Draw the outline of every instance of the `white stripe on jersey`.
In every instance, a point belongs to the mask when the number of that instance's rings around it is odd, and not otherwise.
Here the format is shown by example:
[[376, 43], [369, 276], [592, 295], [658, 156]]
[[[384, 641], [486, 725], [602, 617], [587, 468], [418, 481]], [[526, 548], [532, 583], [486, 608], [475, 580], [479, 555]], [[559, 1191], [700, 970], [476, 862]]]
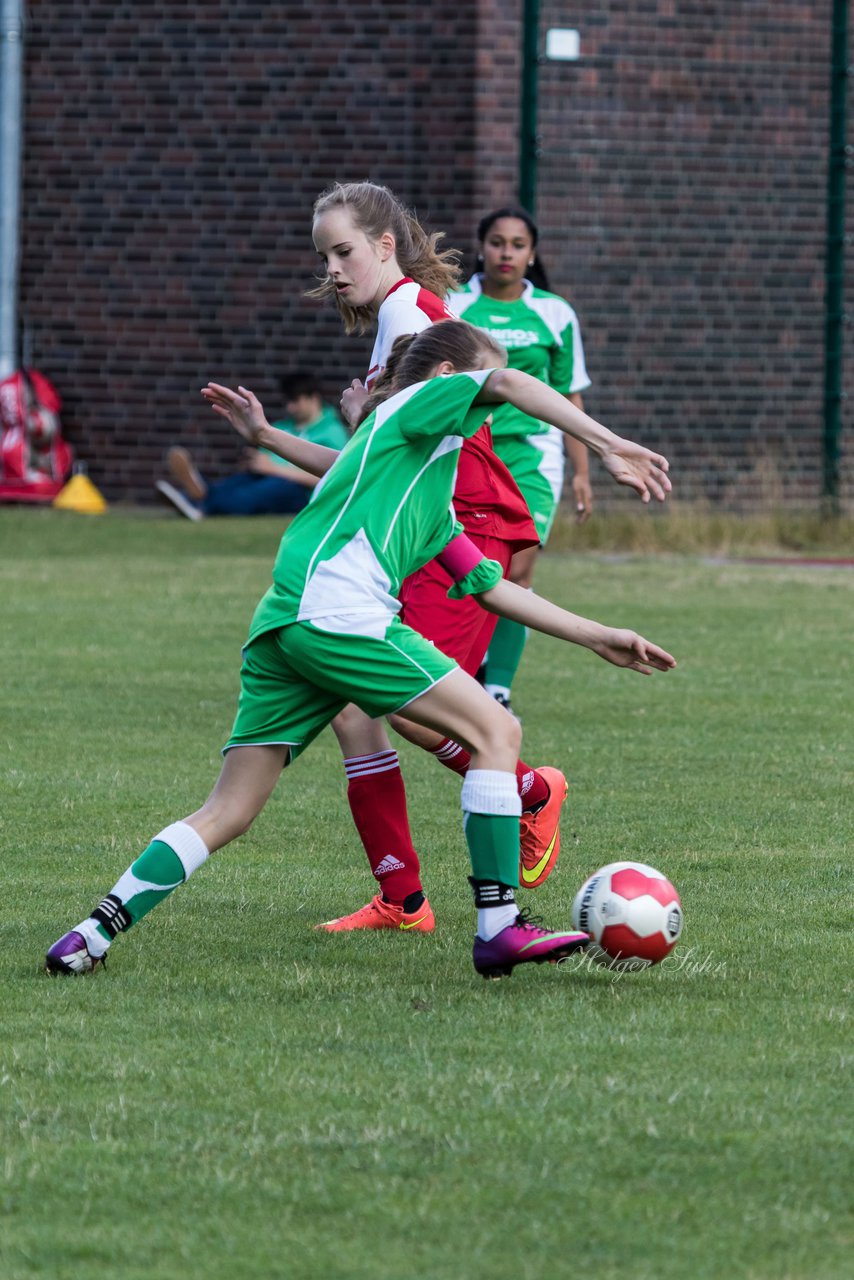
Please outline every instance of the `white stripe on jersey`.
[[388, 527], [387, 533], [382, 546], [382, 551], [386, 550], [397, 520], [412, 490], [430, 465], [439, 458], [452, 451], [461, 449], [463, 442], [463, 436], [446, 436], [441, 439], [428, 460], [415, 476], [402, 497]]
[[378, 406], [375, 412], [375, 421], [365, 445], [356, 478], [346, 500], [333, 523], [318, 545], [308, 565], [305, 581], [307, 583], [312, 574], [316, 562], [325, 544], [333, 534], [355, 496], [367, 459], [370, 448], [376, 433], [389, 416], [404, 404], [425, 384], [418, 383], [398, 393]]

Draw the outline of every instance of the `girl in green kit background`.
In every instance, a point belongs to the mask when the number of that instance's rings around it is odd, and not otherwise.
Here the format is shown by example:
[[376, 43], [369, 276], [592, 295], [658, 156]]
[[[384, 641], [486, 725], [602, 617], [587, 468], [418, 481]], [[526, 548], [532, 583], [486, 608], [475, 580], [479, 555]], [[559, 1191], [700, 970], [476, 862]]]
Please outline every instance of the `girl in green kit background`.
[[[580, 328], [575, 311], [564, 299], [549, 291], [545, 271], [537, 253], [538, 227], [525, 210], [507, 206], [487, 214], [477, 226], [479, 271], [447, 303], [455, 314], [489, 333], [506, 350], [509, 367], [520, 369], [547, 383], [583, 411], [582, 391], [589, 387]], [[587, 451], [583, 444], [505, 404], [493, 416], [492, 434], [495, 452], [507, 466], [528, 503], [542, 546], [546, 544], [560, 500], [564, 479], [564, 449], [571, 460], [573, 500], [578, 523], [587, 519], [593, 507]], [[512, 683], [524, 649], [527, 631], [509, 620], [499, 619], [487, 654], [485, 684], [488, 692], [509, 709]], [[509, 577], [521, 586], [531, 587], [538, 547], [516, 553]]]

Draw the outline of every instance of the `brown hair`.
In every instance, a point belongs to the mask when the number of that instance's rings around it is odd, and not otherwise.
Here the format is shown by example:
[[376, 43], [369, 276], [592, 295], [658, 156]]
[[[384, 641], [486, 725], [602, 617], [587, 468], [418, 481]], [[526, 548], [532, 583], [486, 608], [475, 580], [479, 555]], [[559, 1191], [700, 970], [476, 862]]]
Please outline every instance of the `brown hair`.
[[[415, 217], [387, 187], [369, 182], [335, 184], [322, 193], [315, 202], [313, 212], [314, 219], [333, 208], [346, 208], [351, 211], [355, 224], [374, 243], [387, 231], [394, 235], [396, 259], [402, 270], [424, 288], [442, 297], [458, 285], [461, 278], [459, 263], [462, 254], [457, 250], [436, 250], [445, 233], [437, 232], [428, 235]], [[331, 279], [327, 276], [318, 287], [309, 291], [307, 296], [320, 298], [335, 297], [346, 333], [365, 333], [375, 316], [370, 306], [352, 306], [339, 296]]]
[[364, 404], [360, 420], [364, 420], [380, 403], [404, 388], [427, 379], [433, 369], [444, 361], [450, 362], [458, 373], [482, 367], [484, 357], [494, 361], [496, 367], [505, 367], [507, 358], [506, 351], [487, 332], [463, 321], [449, 320], [434, 324], [418, 334], [401, 336], [394, 341], [386, 366], [374, 384], [371, 394]]

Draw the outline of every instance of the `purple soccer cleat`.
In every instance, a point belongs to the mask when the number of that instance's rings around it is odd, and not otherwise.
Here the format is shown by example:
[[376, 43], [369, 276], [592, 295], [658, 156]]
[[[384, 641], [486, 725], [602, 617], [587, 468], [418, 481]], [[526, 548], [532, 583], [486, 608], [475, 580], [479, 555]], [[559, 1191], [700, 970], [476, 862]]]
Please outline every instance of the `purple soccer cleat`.
[[53, 944], [46, 954], [45, 969], [49, 974], [77, 975], [91, 972], [100, 964], [104, 964], [104, 958], [92, 956], [82, 935], [76, 931], [70, 931]]
[[575, 930], [551, 930], [538, 926], [525, 912], [520, 912], [515, 921], [487, 942], [476, 936], [473, 951], [474, 968], [485, 978], [497, 978], [510, 975], [515, 966], [522, 963], [556, 962], [587, 946], [590, 940], [588, 933]]

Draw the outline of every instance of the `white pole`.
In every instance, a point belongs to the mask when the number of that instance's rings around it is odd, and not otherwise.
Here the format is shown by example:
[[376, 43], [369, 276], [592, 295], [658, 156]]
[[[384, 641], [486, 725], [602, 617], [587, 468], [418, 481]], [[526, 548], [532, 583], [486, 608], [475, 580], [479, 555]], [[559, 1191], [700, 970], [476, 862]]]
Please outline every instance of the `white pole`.
[[0, 155], [0, 378], [6, 377], [17, 368], [18, 342], [18, 321], [17, 317], [22, 137], [23, 127], [23, 42], [24, 0], [2, 0], [2, 25], [0, 29]]

